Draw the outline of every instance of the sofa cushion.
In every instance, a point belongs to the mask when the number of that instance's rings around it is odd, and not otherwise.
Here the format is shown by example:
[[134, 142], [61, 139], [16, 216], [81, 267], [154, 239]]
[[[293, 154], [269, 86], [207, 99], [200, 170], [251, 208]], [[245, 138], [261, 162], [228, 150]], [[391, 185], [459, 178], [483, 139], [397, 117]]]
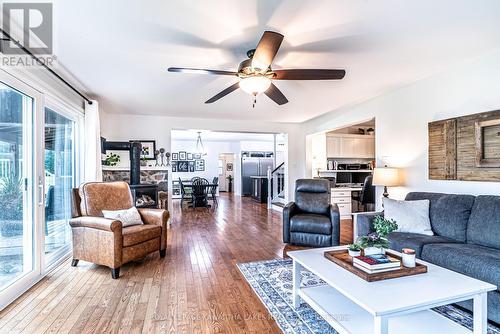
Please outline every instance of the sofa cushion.
[[406, 200], [419, 200], [426, 199], [430, 200], [430, 208], [429, 213], [432, 229], [435, 234], [463, 242], [466, 242], [467, 226], [475, 198], [475, 196], [469, 195], [461, 195], [420, 192], [411, 192], [406, 196]]
[[484, 246], [500, 249], [500, 196], [478, 196], [474, 204], [468, 226], [467, 235], [467, 242]]
[[422, 259], [429, 262], [483, 281], [496, 285], [498, 290], [500, 286], [500, 251], [496, 249], [472, 244], [450, 243], [448, 244], [432, 244], [424, 245], [421, 256]]
[[400, 201], [388, 198], [383, 198], [384, 212], [385, 219], [393, 220], [398, 224], [397, 232], [402, 232], [415, 233], [429, 235], [434, 235], [431, 226], [429, 218], [429, 200]]
[[436, 235], [432, 236], [421, 234], [401, 232], [393, 232], [388, 235], [388, 239], [390, 243], [390, 249], [397, 250], [395, 251], [401, 252], [403, 248], [410, 248], [416, 250], [416, 255], [419, 259], [423, 248], [425, 244], [443, 243], [454, 243], [458, 242], [452, 239]]
[[136, 225], [123, 228], [122, 235], [123, 233], [123, 246], [126, 247], [138, 244], [152, 239], [161, 237], [161, 227], [157, 225], [150, 225], [146, 224], [144, 225]]
[[318, 234], [331, 235], [332, 231], [332, 225], [330, 221], [329, 217], [321, 215], [313, 214], [297, 214], [292, 217], [290, 221], [290, 232], [298, 232]]

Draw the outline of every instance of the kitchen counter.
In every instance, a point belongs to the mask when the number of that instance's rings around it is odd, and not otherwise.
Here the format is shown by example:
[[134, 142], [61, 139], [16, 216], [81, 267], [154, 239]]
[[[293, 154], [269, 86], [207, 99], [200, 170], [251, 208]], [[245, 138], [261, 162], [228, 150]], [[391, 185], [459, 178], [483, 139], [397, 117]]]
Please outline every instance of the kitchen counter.
[[251, 195], [252, 199], [260, 203], [267, 203], [268, 189], [268, 180], [266, 176], [250, 176], [252, 183], [252, 193]]

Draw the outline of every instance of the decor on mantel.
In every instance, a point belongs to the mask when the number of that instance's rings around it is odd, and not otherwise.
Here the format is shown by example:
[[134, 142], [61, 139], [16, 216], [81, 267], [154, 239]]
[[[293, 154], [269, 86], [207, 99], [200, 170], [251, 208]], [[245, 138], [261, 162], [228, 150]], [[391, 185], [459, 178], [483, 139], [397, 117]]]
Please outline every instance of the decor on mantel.
[[155, 154], [156, 148], [156, 142], [153, 140], [130, 140], [130, 142], [137, 142], [141, 143], [142, 148], [141, 151], [141, 161], [142, 159], [149, 160], [155, 160], [156, 158]]
[[[171, 166], [170, 160], [170, 156], [171, 156], [170, 152], [166, 152], [165, 154], [166, 160], [167, 158], [166, 166], [169, 167]], [[162, 163], [163, 165], [163, 161], [162, 159]]]
[[429, 149], [429, 179], [440, 180], [483, 181], [500, 181], [500, 110], [476, 114], [428, 123]]
[[112, 153], [111, 153], [107, 155], [106, 154], [106, 158], [103, 162], [103, 165], [108, 166], [116, 166], [120, 161], [120, 156], [116, 154]]
[[[160, 149], [155, 151], [155, 166], [159, 167], [163, 167], [164, 166], [169, 167], [170, 165], [170, 154], [169, 152], [165, 152], [165, 149], [164, 148], [160, 148]], [[165, 156], [167, 160], [166, 165], [164, 161], [164, 160]], [[160, 162], [159, 160], [160, 158]]]

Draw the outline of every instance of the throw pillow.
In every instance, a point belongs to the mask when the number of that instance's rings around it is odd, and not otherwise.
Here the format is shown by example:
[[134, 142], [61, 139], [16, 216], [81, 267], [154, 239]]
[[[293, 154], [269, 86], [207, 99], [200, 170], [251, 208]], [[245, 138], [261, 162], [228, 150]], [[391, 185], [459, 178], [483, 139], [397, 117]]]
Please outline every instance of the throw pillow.
[[117, 220], [122, 222], [122, 226], [125, 227], [136, 225], [142, 225], [143, 223], [139, 213], [136, 207], [132, 207], [129, 209], [112, 211], [110, 210], [101, 210], [105, 218]]
[[387, 219], [394, 219], [398, 225], [397, 232], [402, 232], [415, 233], [427, 235], [434, 235], [431, 226], [429, 215], [430, 200], [403, 201], [386, 198], [383, 199], [384, 211], [384, 217]]

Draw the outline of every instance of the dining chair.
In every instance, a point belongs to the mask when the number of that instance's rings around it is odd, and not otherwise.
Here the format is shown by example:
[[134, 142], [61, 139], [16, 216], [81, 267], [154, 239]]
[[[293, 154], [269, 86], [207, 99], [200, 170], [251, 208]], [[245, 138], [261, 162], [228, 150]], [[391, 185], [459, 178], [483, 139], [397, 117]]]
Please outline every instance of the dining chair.
[[191, 182], [193, 182], [198, 179], [199, 179], [201, 178], [196, 176], [192, 178], [191, 177]]
[[179, 178], [179, 182], [181, 189], [181, 209], [183, 204], [183, 203], [186, 199], [189, 206], [190, 203], [191, 204], [193, 199], [192, 194], [192, 189], [188, 188], [185, 187], [180, 177]]
[[210, 207], [207, 200], [209, 188], [209, 181], [203, 178], [196, 178], [192, 183], [192, 190], [193, 202], [192, 204], [194, 208], [198, 206], [205, 207]]
[[209, 193], [209, 199], [211, 199], [215, 205], [216, 203], [217, 205], [217, 195], [216, 197], [217, 190], [219, 177], [214, 177], [212, 181], [212, 185], [210, 186]]

